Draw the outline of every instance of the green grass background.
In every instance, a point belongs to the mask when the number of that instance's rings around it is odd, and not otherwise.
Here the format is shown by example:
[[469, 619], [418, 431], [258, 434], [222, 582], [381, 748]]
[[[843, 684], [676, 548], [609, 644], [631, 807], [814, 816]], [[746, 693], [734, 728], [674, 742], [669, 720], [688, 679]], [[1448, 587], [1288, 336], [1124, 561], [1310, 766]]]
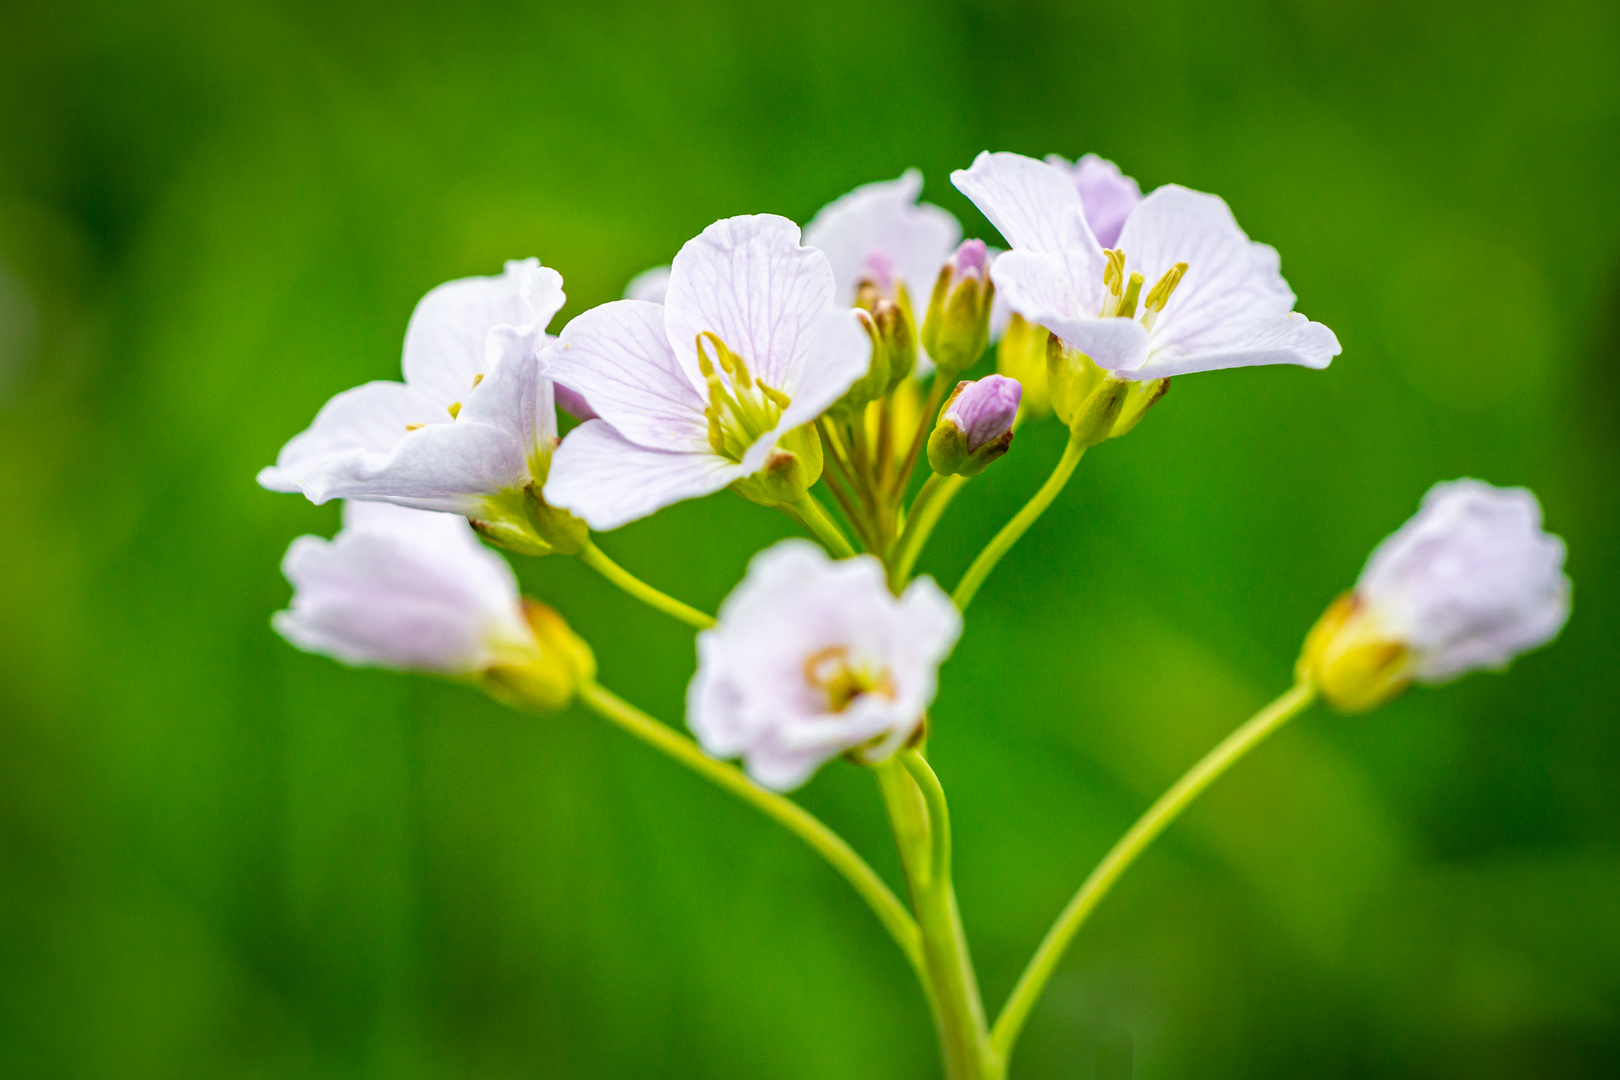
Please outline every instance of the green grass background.
[[[907, 969], [848, 888], [793, 839], [583, 712], [531, 719], [432, 680], [345, 670], [274, 638], [267, 619], [290, 595], [277, 562], [294, 535], [334, 531], [338, 510], [259, 490], [252, 476], [333, 392], [396, 372], [405, 319], [428, 287], [534, 253], [566, 275], [570, 315], [608, 298], [718, 216], [771, 210], [800, 220], [856, 184], [921, 167], [929, 195], [982, 235], [989, 228], [947, 181], [981, 149], [1105, 154], [1149, 186], [1172, 181], [1223, 194], [1251, 235], [1277, 246], [1303, 311], [1336, 329], [1345, 351], [1327, 372], [1274, 368], [1187, 377], [1130, 438], [1104, 446], [990, 580], [942, 677], [932, 753], [954, 801], [960, 898], [988, 998], [998, 1005], [1049, 920], [1105, 847], [1188, 763], [1286, 683], [1302, 633], [1433, 481], [1467, 475], [1534, 488], [1569, 547], [1576, 611], [1561, 641], [1502, 675], [1415, 693], [1365, 718], [1313, 712], [1233, 772], [1135, 868], [1076, 943], [1030, 1024], [1013, 1077], [1118, 1079], [1128, 1050], [1138, 1077], [1612, 1077], [1620, 1054], [1620, 494], [1620, 8], [1607, 0], [1541, 2], [917, 3], [201, 3], [8, 0], [0, 14], [0, 1068], [5, 1077], [923, 1078], [938, 1075], [928, 1018]], [[596, 646], [605, 683], [674, 723], [694, 661], [690, 635], [562, 558], [518, 568]], [[787, 520], [723, 493], [601, 538], [610, 555], [682, 598], [713, 606]], [[923, 563], [948, 585], [1057, 459], [1062, 436], [1048, 424], [964, 492]], [[838, 763], [801, 794], [890, 875], [895, 866], [870, 778]]]

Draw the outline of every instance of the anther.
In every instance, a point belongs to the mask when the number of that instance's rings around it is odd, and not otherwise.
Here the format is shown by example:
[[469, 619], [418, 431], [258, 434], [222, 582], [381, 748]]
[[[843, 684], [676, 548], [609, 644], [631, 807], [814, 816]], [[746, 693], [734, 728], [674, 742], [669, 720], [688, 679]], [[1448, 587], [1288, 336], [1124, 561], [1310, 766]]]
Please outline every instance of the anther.
[[1188, 268], [1187, 262], [1178, 262], [1162, 276], [1149, 292], [1143, 303], [1144, 309], [1151, 312], [1158, 312], [1162, 311]]
[[474, 376], [472, 383], [473, 388], [476, 388], [483, 380], [485, 376], [481, 373], [479, 373]]
[[426, 425], [422, 423], [409, 423], [405, 425], [405, 430], [408, 432], [419, 430], [425, 427]]
[[463, 404], [459, 402], [453, 402], [446, 408], [452, 419], [458, 418], [460, 412]]

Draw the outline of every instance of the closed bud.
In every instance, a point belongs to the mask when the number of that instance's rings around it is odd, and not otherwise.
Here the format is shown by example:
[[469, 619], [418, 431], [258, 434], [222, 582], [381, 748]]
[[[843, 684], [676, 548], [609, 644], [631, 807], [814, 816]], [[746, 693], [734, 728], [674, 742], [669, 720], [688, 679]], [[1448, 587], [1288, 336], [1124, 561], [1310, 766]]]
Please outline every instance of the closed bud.
[[973, 365], [988, 346], [994, 288], [989, 276], [989, 258], [984, 242], [970, 239], [962, 243], [942, 267], [935, 284], [922, 330], [922, 344], [939, 371], [946, 377], [952, 377]]
[[888, 258], [876, 252], [868, 260], [856, 292], [856, 310], [863, 327], [872, 341], [871, 362], [867, 371], [832, 408], [853, 419], [869, 403], [888, 394], [913, 372], [917, 357], [917, 332], [909, 296], [904, 283], [896, 279]]
[[942, 475], [975, 476], [1009, 450], [1023, 389], [1016, 380], [998, 375], [991, 375], [979, 380], [960, 382], [944, 405], [937, 424], [928, 441], [928, 458], [934, 471]]
[[734, 492], [751, 501], [767, 506], [797, 501], [820, 477], [823, 466], [822, 446], [813, 425], [804, 425], [782, 436], [767, 458], [764, 467], [757, 473], [733, 482], [730, 486]]

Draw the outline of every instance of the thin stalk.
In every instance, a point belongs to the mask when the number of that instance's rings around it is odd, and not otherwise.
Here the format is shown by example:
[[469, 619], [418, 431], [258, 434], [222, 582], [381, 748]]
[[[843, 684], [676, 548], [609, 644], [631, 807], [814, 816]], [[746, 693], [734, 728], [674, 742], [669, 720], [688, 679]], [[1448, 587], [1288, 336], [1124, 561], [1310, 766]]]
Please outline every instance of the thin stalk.
[[935, 796], [943, 808], [943, 792], [927, 795], [912, 776], [909, 763], [892, 758], [875, 769], [895, 835], [922, 938], [922, 947], [931, 987], [930, 992], [947, 1080], [994, 1080], [1001, 1075], [998, 1061], [989, 1050], [986, 1021], [950, 878], [934, 873], [941, 855], [948, 856], [948, 820], [942, 809], [929, 813]]
[[1066, 484], [1085, 452], [1085, 447], [1071, 438], [1053, 472], [1039, 490], [996, 535], [974, 560], [958, 584], [951, 598], [958, 608], [964, 610], [997, 563], [1049, 506]]
[[824, 484], [834, 497], [860, 542], [870, 551], [874, 548], [866, 521], [851, 497], [831, 473], [824, 472], [821, 478]]
[[931, 473], [913, 501], [908, 519], [895, 547], [892, 560], [893, 572], [891, 583], [896, 590], [907, 581], [919, 556], [943, 512], [969, 478], [956, 475], [945, 477]]
[[1103, 897], [1150, 844], [1218, 777], [1285, 723], [1305, 710], [1315, 700], [1316, 688], [1310, 681], [1301, 681], [1228, 736], [1164, 793], [1116, 844], [1090, 874], [1044, 938], [1009, 997], [993, 1027], [990, 1039], [993, 1051], [1003, 1060], [1010, 1052], [1033, 1005], [1039, 997], [1070, 942]]
[[821, 541], [836, 558], [852, 558], [856, 553], [849, 541], [817, 500], [807, 492], [794, 501], [777, 504], [786, 512], [797, 520]]
[[594, 682], [586, 681], [577, 690], [580, 700], [611, 723], [748, 802], [803, 840], [849, 882], [877, 915], [927, 988], [929, 976], [923, 953], [919, 926], [898, 898], [864, 860], [841, 837], [793, 801], [757, 785], [734, 766], [709, 757], [695, 742], [656, 720]]
[[707, 629], [715, 624], [714, 618], [703, 612], [671, 597], [647, 584], [615, 563], [587, 539], [578, 555], [582, 561], [625, 592], [648, 605], [698, 629]]
[[851, 436], [838, 423], [824, 415], [817, 423], [822, 435], [824, 445], [834, 449], [833, 459], [843, 477], [864, 511], [864, 530], [874, 541], [880, 532], [876, 527], [878, 512], [867, 477], [857, 465], [852, 449]]
[[895, 475], [893, 492], [897, 498], [907, 487], [929, 433], [935, 425], [937, 411], [942, 400], [944, 380], [936, 373], [932, 381], [929, 393], [919, 414], [918, 426], [907, 453]]

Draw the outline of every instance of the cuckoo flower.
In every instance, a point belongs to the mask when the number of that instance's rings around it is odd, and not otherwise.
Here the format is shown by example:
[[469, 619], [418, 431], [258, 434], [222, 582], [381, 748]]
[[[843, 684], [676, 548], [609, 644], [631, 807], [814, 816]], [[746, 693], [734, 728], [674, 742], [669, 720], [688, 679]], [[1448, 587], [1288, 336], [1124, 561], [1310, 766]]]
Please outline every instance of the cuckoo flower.
[[1093, 154], [1087, 154], [1072, 164], [1058, 155], [1048, 155], [1045, 161], [1068, 174], [1080, 195], [1084, 218], [1099, 243], [1106, 248], [1116, 245], [1126, 218], [1143, 197], [1135, 179], [1124, 175], [1116, 164]]
[[706, 750], [717, 757], [743, 757], [748, 771], [759, 783], [781, 790], [798, 787], [830, 758], [851, 751], [864, 762], [880, 762], [914, 734], [936, 690], [937, 668], [955, 644], [961, 629], [960, 614], [930, 578], [918, 578], [898, 599], [889, 592], [881, 563], [869, 555], [835, 563], [809, 541], [787, 540], [753, 558], [744, 581], [721, 606], [717, 626], [698, 635], [699, 668], [688, 690], [688, 723]]
[[465, 520], [449, 514], [424, 512], [377, 502], [344, 502], [344, 527], [332, 541], [307, 535], [292, 542], [282, 567], [295, 592], [289, 609], [274, 616], [274, 629], [295, 646], [355, 666], [376, 666], [475, 679], [498, 694], [553, 708], [567, 699], [578, 676], [589, 673], [589, 653], [550, 609], [521, 600], [513, 573], [503, 559], [480, 544]]
[[1331, 330], [1293, 311], [1294, 296], [1281, 276], [1276, 250], [1248, 240], [1221, 199], [1170, 184], [1153, 191], [1128, 211], [1114, 247], [1105, 250], [1088, 223], [1081, 195], [1067, 169], [1014, 154], [985, 152], [966, 170], [953, 173], [953, 181], [988, 216], [1014, 248], [997, 259], [991, 272], [998, 291], [1016, 313], [1046, 329], [1117, 377], [1130, 380], [1153, 380], [1193, 372], [1277, 362], [1324, 368], [1341, 349]]
[[545, 547], [533, 534], [526, 494], [531, 485], [544, 479], [557, 432], [552, 386], [540, 376], [535, 357], [546, 336], [543, 329], [564, 302], [561, 276], [534, 259], [510, 262], [501, 276], [460, 279], [434, 288], [417, 306], [407, 327], [403, 360], [405, 382], [376, 381], [341, 393], [320, 410], [310, 427], [283, 446], [275, 465], [259, 472], [259, 483], [274, 491], [301, 492], [317, 504], [336, 498], [372, 500], [466, 515], [509, 541], [526, 535], [532, 546]]
[[1543, 531], [1540, 507], [1533, 493], [1521, 488], [1501, 489], [1476, 480], [1464, 479], [1433, 486], [1416, 515], [1375, 549], [1352, 591], [1331, 606], [1307, 641], [1301, 669], [1316, 678], [1327, 698], [1340, 706], [1353, 709], [1374, 706], [1412, 681], [1440, 684], [1473, 670], [1504, 668], [1517, 654], [1547, 643], [1560, 632], [1570, 612], [1570, 582], [1563, 572], [1565, 547], [1561, 539]]
[[826, 253], [837, 283], [837, 304], [859, 306], [878, 316], [880, 304], [896, 304], [912, 337], [918, 375], [933, 370], [928, 356], [914, 344], [922, 313], [915, 305], [926, 304], [940, 270], [961, 238], [961, 227], [952, 215], [935, 205], [917, 202], [923, 183], [921, 173], [912, 168], [895, 180], [865, 184], [822, 208], [805, 228], [803, 242]]
[[569, 509], [598, 529], [614, 528], [676, 502], [735, 485], [738, 492], [767, 504], [794, 500], [820, 475], [820, 445], [810, 424], [867, 369], [871, 342], [850, 311], [833, 305], [835, 282], [825, 254], [799, 244], [798, 226], [780, 216], [758, 215], [720, 220], [685, 245], [674, 260], [665, 304], [625, 299], [602, 305], [573, 319], [541, 359], [548, 375], [582, 395], [598, 418], [571, 432], [557, 452], [544, 495], [552, 505]]

